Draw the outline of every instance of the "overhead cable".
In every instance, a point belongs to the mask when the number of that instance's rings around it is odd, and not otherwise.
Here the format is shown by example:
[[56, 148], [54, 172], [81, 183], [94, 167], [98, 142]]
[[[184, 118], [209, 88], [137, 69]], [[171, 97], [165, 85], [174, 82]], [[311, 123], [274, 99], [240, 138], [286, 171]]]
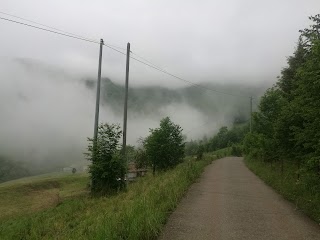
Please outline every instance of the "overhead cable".
[[[145, 59], [134, 53], [133, 54], [142, 59], [144, 59], [144, 61], [141, 60], [132, 56], [130, 56], [130, 58], [138, 62], [156, 70], [163, 73], [168, 75], [181, 81], [183, 81], [195, 87], [213, 92], [227, 95], [237, 97], [243, 97], [248, 98], [249, 96], [240, 95], [221, 91], [204, 86], [190, 81], [169, 72], [153, 64]], [[30, 24], [10, 19], [2, 17], [0, 17], [0, 19], [14, 23], [45, 31], [56, 34], [76, 39], [96, 44], [100, 44], [100, 42], [67, 32], [60, 30], [56, 28], [53, 28], [43, 24], [38, 23], [33, 21], [27, 20], [26, 21], [32, 22], [42, 26], [48, 27], [56, 30], [51, 30], [46, 28], [40, 27]], [[103, 45], [121, 54], [126, 56], [126, 53], [124, 53], [118, 50], [113, 46], [109, 44], [103, 43]], [[24, 20], [26, 19], [22, 18], [12, 15], [13, 16]], [[1, 12], [0, 13], [5, 14], [10, 16], [11, 15]]]
[[[91, 41], [99, 43], [96, 40], [92, 39], [79, 35], [69, 32], [59, 29], [58, 28], [47, 25], [31, 20], [24, 18], [11, 14], [0, 11], [0, 14], [6, 15], [12, 17], [28, 22], [36, 24], [40, 26], [42, 26], [51, 29], [56, 30], [63, 33], [77, 37]], [[123, 50], [127, 50], [124, 48], [118, 47], [118, 46], [107, 43], [109, 44], [106, 45]]]

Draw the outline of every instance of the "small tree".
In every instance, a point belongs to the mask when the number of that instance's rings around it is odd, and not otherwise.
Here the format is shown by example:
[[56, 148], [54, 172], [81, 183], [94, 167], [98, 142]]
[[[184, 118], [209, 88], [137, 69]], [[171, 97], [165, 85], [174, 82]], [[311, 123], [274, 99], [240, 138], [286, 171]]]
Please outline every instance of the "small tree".
[[204, 147], [201, 143], [198, 147], [197, 152], [197, 160], [201, 160], [203, 157], [204, 151]]
[[121, 158], [119, 140], [121, 136], [120, 126], [113, 124], [100, 124], [98, 130], [98, 135], [97, 139], [96, 146], [94, 146], [94, 140], [88, 137], [89, 144], [88, 149], [88, 153], [85, 154], [88, 160], [92, 162], [90, 166], [89, 173], [91, 174], [92, 186], [92, 191], [102, 193], [111, 193], [120, 190], [125, 187], [123, 176], [125, 175], [125, 165], [123, 159]]
[[137, 168], [146, 168], [150, 167], [152, 163], [150, 161], [148, 157], [144, 145], [145, 147], [145, 139], [141, 137], [138, 140], [139, 145], [137, 147], [135, 150], [134, 157], [134, 161], [136, 165]]
[[185, 145], [185, 154], [188, 156], [196, 155], [199, 147], [200, 142], [199, 144], [197, 141], [195, 141], [191, 140], [190, 142], [186, 142]]
[[135, 153], [134, 160], [137, 168], [148, 168], [150, 166], [150, 162], [147, 156], [145, 149], [139, 148], [135, 151]]
[[155, 129], [150, 129], [150, 135], [146, 139], [144, 145], [146, 152], [148, 157], [152, 163], [153, 167], [153, 173], [155, 173], [156, 168], [160, 170], [164, 170], [174, 166], [183, 161], [185, 145], [183, 141], [182, 129], [179, 125], [175, 124], [171, 121], [168, 116], [160, 121], [160, 127]]

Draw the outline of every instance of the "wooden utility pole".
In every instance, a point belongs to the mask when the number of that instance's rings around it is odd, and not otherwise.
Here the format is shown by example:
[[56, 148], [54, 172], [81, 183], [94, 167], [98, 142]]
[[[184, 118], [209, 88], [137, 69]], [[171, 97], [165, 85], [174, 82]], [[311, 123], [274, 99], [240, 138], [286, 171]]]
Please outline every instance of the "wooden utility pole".
[[128, 94], [129, 76], [129, 72], [130, 54], [130, 43], [127, 43], [127, 47], [126, 64], [126, 69], [125, 88], [125, 93], [124, 110], [123, 129], [123, 147], [122, 152], [123, 150], [123, 157], [125, 161], [126, 159], [126, 146], [127, 128], [127, 112], [128, 98]]
[[99, 114], [100, 96], [101, 76], [101, 72], [102, 56], [103, 45], [104, 45], [103, 39], [101, 39], [100, 42], [99, 60], [98, 73], [97, 85], [96, 102], [95, 114], [94, 129], [94, 136], [93, 149], [95, 150], [97, 142], [98, 129], [99, 119]]
[[253, 99], [251, 95], [250, 100], [250, 134], [252, 131], [252, 103]]
[[[99, 115], [100, 96], [101, 77], [101, 73], [102, 57], [102, 52], [104, 43], [102, 38], [100, 41], [99, 59], [98, 72], [97, 86], [96, 99], [95, 113], [94, 128], [93, 148], [92, 162], [93, 161], [94, 163], [96, 156], [97, 141], [98, 133]], [[91, 183], [91, 189], [92, 191], [95, 187], [95, 182], [92, 178]]]
[[97, 145], [98, 134], [99, 120], [99, 115], [100, 99], [100, 95], [101, 77], [101, 71], [102, 55], [103, 39], [101, 39], [100, 42], [99, 60], [98, 73], [97, 87], [96, 102], [96, 110], [94, 118], [94, 122], [93, 141], [93, 159], [94, 161], [94, 156]]

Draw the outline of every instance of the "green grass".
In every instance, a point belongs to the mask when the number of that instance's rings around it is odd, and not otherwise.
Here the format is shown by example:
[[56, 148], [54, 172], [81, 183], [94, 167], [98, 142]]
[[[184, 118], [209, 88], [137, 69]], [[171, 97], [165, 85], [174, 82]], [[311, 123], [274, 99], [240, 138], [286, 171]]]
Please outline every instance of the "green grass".
[[284, 170], [281, 174], [281, 167], [280, 163], [275, 163], [271, 164], [256, 160], [246, 157], [245, 162], [249, 169], [255, 173], [258, 176], [266, 183], [275, 189], [279, 193], [285, 197], [288, 200], [294, 203], [296, 207], [304, 212], [314, 220], [320, 224], [320, 198], [319, 183], [316, 184], [306, 177], [302, 175], [299, 181], [297, 179], [297, 167], [288, 162], [284, 166]]
[[214, 152], [212, 153], [214, 154], [219, 158], [229, 156], [231, 155], [231, 152], [232, 148], [231, 147], [227, 147], [222, 149], [217, 150]]
[[[173, 211], [188, 188], [201, 174], [205, 166], [217, 158], [212, 155], [206, 154], [203, 160], [197, 161], [187, 157], [185, 162], [166, 172], [160, 173], [155, 176], [149, 175], [139, 179], [134, 183], [129, 185], [128, 190], [113, 196], [96, 198], [92, 197], [86, 192], [87, 176], [83, 175], [57, 176], [59, 177], [50, 176], [45, 179], [38, 178], [38, 180], [0, 185], [1, 199], [5, 196], [0, 205], [4, 205], [1, 211], [7, 206], [11, 209], [19, 205], [19, 211], [9, 211], [6, 216], [0, 218], [0, 239], [131, 239], [155, 239], [159, 234], [169, 215]], [[55, 196], [50, 194], [55, 191], [59, 193], [60, 198], [47, 205], [40, 202], [43, 196]], [[32, 206], [33, 200], [29, 198], [29, 194], [41, 196], [37, 204], [43, 205], [39, 209], [31, 210], [26, 206]]]
[[74, 174], [74, 175], [62, 173], [56, 173], [54, 174], [48, 174], [14, 180], [0, 184], [0, 222], [15, 217], [22, 216], [56, 206], [66, 199], [89, 193], [85, 188], [88, 181], [88, 174]]

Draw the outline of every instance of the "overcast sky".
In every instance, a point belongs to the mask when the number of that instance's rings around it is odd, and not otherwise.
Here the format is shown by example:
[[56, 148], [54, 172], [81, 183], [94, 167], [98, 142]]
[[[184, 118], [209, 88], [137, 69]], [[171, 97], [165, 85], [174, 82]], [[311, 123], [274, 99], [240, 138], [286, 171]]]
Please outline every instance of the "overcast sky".
[[[10, 0], [1, 0], [0, 11], [16, 15], [70, 32], [98, 40], [102, 38], [108, 43], [125, 48], [127, 41], [131, 43], [132, 51], [137, 53], [169, 71], [182, 77], [196, 82], [207, 81], [249, 81], [257, 83], [268, 80], [273, 82], [286, 62], [286, 56], [292, 54], [296, 42], [299, 35], [298, 30], [309, 25], [308, 16], [317, 14], [320, 9], [320, 0], [314, 0], [207, 0], [195, 1], [170, 0], [154, 1], [144, 0], [128, 1], [120, 0], [114, 1], [98, 0], [94, 1], [72, 0], [57, 0], [53, 1], [33, 0], [26, 1]], [[32, 58], [47, 63], [63, 66], [65, 69], [96, 77], [98, 56], [98, 45], [79, 41], [29, 28], [1, 20], [0, 56], [12, 58]], [[132, 83], [137, 84], [142, 83], [168, 85], [176, 85], [178, 81], [158, 73], [132, 61], [131, 71]], [[123, 81], [125, 66], [124, 56], [105, 48], [104, 57], [103, 74], [119, 81]]]
[[[131, 1], [117, 0], [109, 1], [57, 0], [53, 1], [35, 0], [22, 1], [14, 0], [0, 0], [0, 11], [38, 22], [98, 41], [102, 37], [105, 42], [123, 48], [130, 42], [132, 51], [170, 72], [193, 82], [232, 83], [250, 82], [250, 86], [272, 85], [286, 63], [286, 56], [292, 54], [299, 35], [298, 30], [307, 27], [310, 23], [307, 16], [318, 14], [320, 9], [320, 0], [229, 0], [157, 1], [143, 0]], [[92, 136], [95, 104], [95, 92], [88, 89], [80, 80], [86, 77], [96, 80], [99, 45], [73, 39], [8, 22], [0, 19], [0, 153], [14, 160], [51, 161], [65, 161], [66, 166], [70, 161], [82, 160], [87, 145], [86, 138]], [[222, 108], [215, 114], [208, 116], [186, 102], [172, 103], [161, 107], [159, 116], [128, 116], [128, 144], [136, 144], [137, 138], [147, 136], [150, 128], [157, 127], [162, 117], [168, 116], [182, 127], [190, 140], [200, 138], [205, 134], [209, 137], [223, 125], [229, 125], [234, 119], [229, 110], [234, 108], [224, 100], [230, 96], [221, 95], [218, 105]], [[130, 86], [145, 85], [159, 85], [167, 87], [186, 87], [185, 83], [158, 72], [132, 60], [130, 67]], [[102, 75], [123, 84], [125, 76], [125, 56], [104, 47]], [[99, 122], [122, 123], [122, 116], [115, 114], [110, 106], [103, 106], [100, 110]], [[235, 111], [246, 115], [248, 106], [243, 106]], [[0, 17], [21, 21], [7, 16], [0, 13]]]

